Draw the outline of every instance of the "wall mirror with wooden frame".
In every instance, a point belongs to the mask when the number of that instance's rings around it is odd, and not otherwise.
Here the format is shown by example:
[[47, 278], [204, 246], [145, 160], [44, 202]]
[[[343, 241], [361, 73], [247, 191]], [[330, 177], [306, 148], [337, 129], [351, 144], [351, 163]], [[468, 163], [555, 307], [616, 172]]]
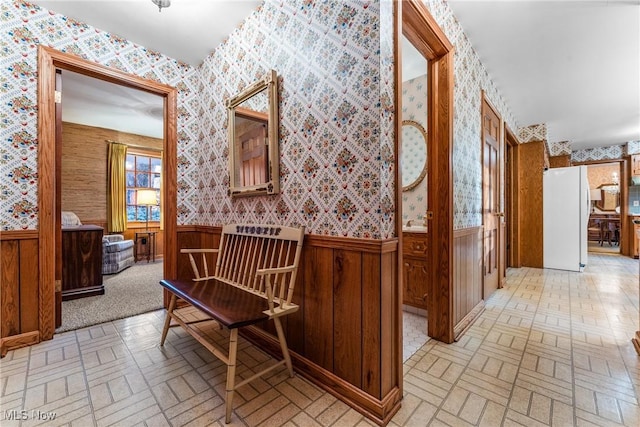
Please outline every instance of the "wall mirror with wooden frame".
[[229, 194], [233, 197], [275, 194], [279, 193], [279, 168], [278, 103], [277, 73], [271, 69], [263, 78], [255, 82], [238, 94], [226, 100], [228, 115], [229, 172]]
[[401, 142], [402, 146], [401, 157], [402, 179], [402, 190], [407, 191], [413, 189], [425, 178], [427, 171], [427, 134], [422, 125], [415, 121], [409, 120], [402, 120], [402, 135]]
[[609, 184], [603, 184], [598, 187], [601, 193], [601, 200], [596, 200], [596, 206], [599, 210], [604, 211], [608, 211], [612, 212], [617, 210], [616, 209], [620, 204], [620, 195], [619, 186], [615, 184], [611, 183]]

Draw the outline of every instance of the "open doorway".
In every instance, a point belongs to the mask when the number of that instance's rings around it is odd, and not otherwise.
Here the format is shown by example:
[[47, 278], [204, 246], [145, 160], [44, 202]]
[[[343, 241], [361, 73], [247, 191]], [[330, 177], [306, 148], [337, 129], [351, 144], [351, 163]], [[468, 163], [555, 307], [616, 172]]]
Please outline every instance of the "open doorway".
[[[56, 202], [61, 197], [55, 184], [61, 180], [56, 177], [56, 165], [59, 159], [56, 155], [62, 151], [56, 149], [56, 121], [57, 109], [55, 85], [57, 69], [72, 71], [109, 82], [159, 95], [163, 98], [163, 148], [164, 154], [162, 162], [164, 172], [163, 179], [162, 197], [164, 201], [164, 238], [163, 277], [168, 278], [175, 278], [177, 273], [177, 259], [175, 249], [177, 235], [176, 196], [177, 165], [176, 160], [177, 132], [176, 128], [177, 114], [177, 90], [170, 86], [141, 78], [40, 45], [38, 49], [38, 142], [38, 167], [39, 175], [38, 200], [39, 221], [38, 237], [39, 241], [38, 250], [39, 263], [38, 276], [38, 288], [39, 302], [38, 307], [39, 341], [51, 339], [55, 331], [55, 314], [60, 311], [59, 301], [56, 297], [56, 290], [61, 288], [61, 268], [57, 266], [60, 252], [61, 239], [56, 238], [60, 235], [61, 224], [60, 209], [56, 207]], [[168, 299], [164, 294], [164, 304]]]
[[[453, 171], [451, 161], [453, 153], [453, 47], [424, 4], [417, 0], [396, 3], [401, 10], [399, 14], [399, 30], [396, 36], [398, 51], [396, 91], [396, 105], [403, 107], [402, 91], [403, 83], [402, 57], [407, 54], [403, 51], [415, 48], [421, 58], [419, 67], [427, 70], [418, 74], [426, 76], [426, 94], [422, 100], [426, 107], [426, 126], [417, 126], [415, 122], [403, 127], [403, 117], [398, 113], [396, 123], [398, 158], [402, 159], [403, 139], [422, 136], [426, 141], [426, 169], [423, 176], [403, 182], [402, 160], [399, 161], [397, 191], [397, 234], [399, 238], [398, 283], [402, 283], [399, 301], [401, 317], [403, 307], [419, 305], [426, 308], [426, 320], [421, 320], [417, 326], [429, 337], [447, 343], [454, 342], [454, 320], [455, 314], [453, 280]], [[403, 189], [417, 183], [424, 182], [422, 190], [425, 198], [411, 223], [408, 216], [403, 221]], [[403, 35], [407, 42], [414, 47], [403, 48]], [[397, 369], [400, 376], [403, 370], [401, 364]], [[407, 339], [401, 335], [400, 344]], [[414, 304], [401, 304], [408, 300]], [[422, 281], [418, 287], [416, 278]], [[405, 128], [408, 134], [403, 137]]]
[[402, 292], [403, 314], [403, 363], [429, 340], [427, 333], [428, 267], [428, 254], [425, 250], [428, 244], [429, 230], [426, 214], [429, 209], [428, 202], [428, 173], [427, 162], [429, 150], [427, 145], [428, 121], [427, 111], [428, 63], [424, 57], [405, 36], [402, 36], [402, 81], [400, 89], [402, 97], [400, 144], [401, 148], [400, 165], [402, 177], [402, 197], [401, 212], [404, 248], [403, 253], [403, 285]]
[[[162, 277], [163, 231], [160, 222], [162, 207], [161, 201], [163, 140], [163, 97], [66, 70], [59, 70], [61, 119], [55, 122], [60, 140], [57, 146], [61, 151], [56, 174], [60, 176], [61, 246], [62, 281], [60, 313], [55, 313], [58, 319], [56, 332], [62, 332], [162, 308], [162, 290], [156, 285]], [[125, 221], [110, 223], [112, 199], [121, 192], [119, 197], [125, 201], [124, 206], [116, 205], [126, 211]], [[121, 160], [111, 159], [111, 144], [117, 144], [123, 151]], [[112, 169], [122, 171], [123, 184], [113, 185]], [[111, 161], [122, 163], [118, 169], [111, 166]], [[90, 245], [77, 243], [86, 238]]]
[[623, 235], [621, 231], [621, 220], [622, 194], [620, 184], [623, 173], [622, 167], [620, 162], [587, 163], [587, 174], [589, 183], [591, 204], [588, 227], [588, 251], [593, 253], [621, 254], [621, 242]]

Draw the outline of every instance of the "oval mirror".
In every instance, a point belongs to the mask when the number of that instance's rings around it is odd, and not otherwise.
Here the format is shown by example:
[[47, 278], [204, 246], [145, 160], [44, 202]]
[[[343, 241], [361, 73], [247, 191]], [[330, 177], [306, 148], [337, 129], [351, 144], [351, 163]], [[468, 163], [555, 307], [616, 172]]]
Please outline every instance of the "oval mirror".
[[417, 122], [410, 120], [405, 120], [402, 122], [401, 157], [402, 187], [403, 191], [407, 191], [416, 187], [424, 178], [427, 172], [427, 134], [424, 128]]

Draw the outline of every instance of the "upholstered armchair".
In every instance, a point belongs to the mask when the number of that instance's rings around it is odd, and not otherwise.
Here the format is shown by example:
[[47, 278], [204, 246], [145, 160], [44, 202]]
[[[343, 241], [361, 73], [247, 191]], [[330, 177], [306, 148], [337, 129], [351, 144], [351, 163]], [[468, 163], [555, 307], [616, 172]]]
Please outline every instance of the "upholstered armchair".
[[124, 240], [123, 235], [115, 234], [113, 235], [107, 235], [103, 237], [103, 255], [102, 274], [111, 274], [118, 273], [124, 269], [134, 264], [134, 244], [133, 240]]

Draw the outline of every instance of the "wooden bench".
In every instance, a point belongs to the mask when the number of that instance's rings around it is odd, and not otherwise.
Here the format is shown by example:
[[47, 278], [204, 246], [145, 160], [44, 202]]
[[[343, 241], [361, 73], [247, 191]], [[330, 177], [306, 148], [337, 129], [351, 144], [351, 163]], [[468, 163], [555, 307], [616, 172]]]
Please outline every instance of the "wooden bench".
[[[172, 293], [161, 339], [163, 346], [170, 327], [181, 326], [219, 359], [227, 365], [226, 392], [226, 423], [230, 423], [234, 390], [285, 363], [291, 377], [293, 370], [280, 318], [298, 310], [298, 306], [292, 302], [297, 270], [304, 236], [304, 227], [297, 228], [269, 225], [232, 225], [223, 226], [219, 249], [181, 249], [182, 253], [188, 254], [195, 277], [193, 281], [161, 280], [160, 284]], [[238, 328], [255, 324], [268, 319], [273, 319], [284, 359], [237, 384], [235, 380]], [[175, 305], [179, 298], [195, 307], [229, 331], [229, 347], [227, 352], [207, 338], [194, 324], [200, 320], [190, 322], [181, 316]], [[210, 276], [206, 256], [210, 253], [217, 254], [214, 274]], [[202, 254], [201, 271], [195, 258], [194, 254]]]

